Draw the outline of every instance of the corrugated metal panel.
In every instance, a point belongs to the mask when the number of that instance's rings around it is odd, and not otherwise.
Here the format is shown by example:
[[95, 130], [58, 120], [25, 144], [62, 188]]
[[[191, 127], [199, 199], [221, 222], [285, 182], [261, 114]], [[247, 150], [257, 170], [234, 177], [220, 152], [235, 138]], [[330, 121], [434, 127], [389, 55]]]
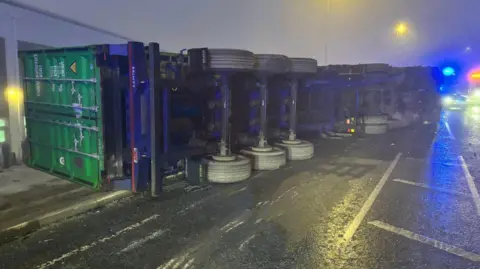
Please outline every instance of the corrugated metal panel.
[[87, 49], [59, 50], [52, 50], [41, 52], [34, 52], [22, 54], [25, 72], [24, 76], [25, 94], [26, 94], [25, 101], [29, 109], [36, 109], [51, 113], [65, 113], [73, 116], [86, 117], [96, 117], [100, 102], [99, 89], [97, 74], [99, 77], [99, 70], [96, 66], [96, 61], [93, 48], [85, 48]]
[[25, 95], [25, 108], [27, 132], [30, 154], [29, 165], [35, 168], [42, 169], [88, 186], [98, 188], [100, 185], [103, 168], [103, 145], [101, 103], [100, 70], [96, 64], [95, 47], [76, 48], [27, 52], [19, 54], [24, 65], [23, 84]]
[[74, 181], [94, 188], [98, 188], [101, 181], [101, 170], [103, 170], [103, 157], [99, 151], [102, 147], [101, 136], [101, 132], [97, 127], [97, 120], [77, 119], [72, 117], [43, 113], [29, 113], [27, 120], [27, 136], [30, 148], [30, 166], [53, 173]]

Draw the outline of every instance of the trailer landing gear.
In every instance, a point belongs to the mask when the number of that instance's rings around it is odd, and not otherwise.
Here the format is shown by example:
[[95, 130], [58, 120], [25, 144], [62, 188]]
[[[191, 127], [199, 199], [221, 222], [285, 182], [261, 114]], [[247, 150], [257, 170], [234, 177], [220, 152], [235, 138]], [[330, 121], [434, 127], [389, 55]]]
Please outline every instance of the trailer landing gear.
[[210, 49], [210, 68], [215, 71], [220, 75], [221, 99], [222, 106], [221, 111], [221, 124], [219, 149], [217, 154], [207, 157], [202, 160], [206, 171], [207, 180], [214, 183], [232, 183], [247, 180], [251, 175], [251, 171], [252, 167], [250, 159], [246, 157], [232, 154], [230, 146], [230, 121], [229, 123], [231, 104], [231, 91], [229, 87], [229, 79], [231, 75], [236, 72], [251, 72], [254, 68], [254, 54], [248, 51], [229, 49]]

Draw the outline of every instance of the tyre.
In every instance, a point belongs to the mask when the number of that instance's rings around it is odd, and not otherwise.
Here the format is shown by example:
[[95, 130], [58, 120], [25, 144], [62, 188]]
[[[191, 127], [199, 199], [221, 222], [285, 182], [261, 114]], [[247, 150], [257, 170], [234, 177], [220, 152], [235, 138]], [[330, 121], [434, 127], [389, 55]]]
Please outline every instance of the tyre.
[[251, 160], [243, 156], [238, 155], [236, 156], [232, 156], [232, 158], [223, 160], [215, 156], [210, 156], [206, 157], [201, 161], [205, 164], [206, 170], [207, 180], [214, 183], [231, 183], [243, 181], [247, 179], [251, 176]]
[[287, 73], [291, 71], [292, 65], [291, 60], [287, 56], [274, 54], [255, 54], [256, 66], [256, 70], [260, 72], [276, 74]]
[[365, 116], [364, 119], [364, 123], [368, 125], [369, 124], [385, 124], [389, 121], [388, 120], [386, 116]]
[[210, 55], [210, 64], [212, 69], [221, 70], [253, 70], [255, 63], [254, 54], [250, 51], [234, 49], [209, 49]]
[[259, 148], [255, 148], [245, 149], [240, 152], [248, 157], [252, 160], [252, 166], [254, 170], [275, 170], [280, 168], [286, 164], [286, 156], [285, 151], [277, 147], [270, 147], [265, 149]]
[[313, 157], [314, 153], [314, 147], [312, 143], [306, 141], [300, 140], [294, 140], [292, 141], [286, 140], [274, 144], [277, 146], [284, 149], [288, 160], [305, 160], [310, 159]]
[[388, 130], [388, 123], [384, 123], [386, 124], [366, 124], [365, 127], [365, 134], [383, 134], [387, 132]]
[[317, 72], [317, 65], [318, 65], [316, 60], [311, 58], [290, 58], [292, 64], [291, 71], [292, 73], [301, 74], [313, 74]]

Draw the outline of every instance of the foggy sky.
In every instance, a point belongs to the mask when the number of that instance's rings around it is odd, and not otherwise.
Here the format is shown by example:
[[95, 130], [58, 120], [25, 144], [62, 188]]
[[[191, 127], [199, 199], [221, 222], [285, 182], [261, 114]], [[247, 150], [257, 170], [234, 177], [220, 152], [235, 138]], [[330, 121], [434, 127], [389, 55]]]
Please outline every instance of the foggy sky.
[[[159, 42], [162, 49], [170, 51], [178, 51], [183, 48], [199, 47], [234, 48], [248, 49], [256, 53], [279, 53], [294, 57], [312, 57], [317, 59], [320, 65], [324, 63], [324, 45], [328, 44], [328, 63], [333, 64], [344, 64], [375, 62], [385, 62], [397, 65], [428, 64], [436, 64], [446, 58], [473, 58], [480, 50], [480, 0], [331, 0], [331, 8], [329, 16], [326, 11], [327, 0], [65, 0], [16, 0], [20, 2], [66, 16], [78, 21], [120, 34], [144, 42], [154, 41]], [[407, 21], [411, 27], [411, 32], [406, 38], [396, 38], [392, 29], [396, 21]], [[472, 48], [468, 54], [463, 51], [468, 46]]]

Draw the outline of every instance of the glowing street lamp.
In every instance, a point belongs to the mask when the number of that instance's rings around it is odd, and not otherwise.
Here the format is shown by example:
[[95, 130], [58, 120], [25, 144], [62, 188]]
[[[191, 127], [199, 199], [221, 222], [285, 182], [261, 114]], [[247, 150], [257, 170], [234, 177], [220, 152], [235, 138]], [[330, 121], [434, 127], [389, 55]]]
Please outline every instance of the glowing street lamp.
[[329, 34], [329, 29], [331, 21], [330, 20], [331, 4], [331, 0], [327, 0], [326, 5], [326, 21], [325, 25], [326, 29], [324, 39], [325, 37], [324, 52], [324, 56], [325, 66], [329, 65], [328, 64], [328, 41], [330, 33]]
[[403, 22], [400, 22], [396, 24], [394, 28], [395, 34], [400, 37], [403, 36], [407, 35], [409, 32], [409, 28], [407, 24]]
[[5, 93], [5, 98], [10, 105], [16, 104], [23, 101], [23, 92], [21, 88], [17, 87], [7, 87], [5, 90], [4, 95]]

